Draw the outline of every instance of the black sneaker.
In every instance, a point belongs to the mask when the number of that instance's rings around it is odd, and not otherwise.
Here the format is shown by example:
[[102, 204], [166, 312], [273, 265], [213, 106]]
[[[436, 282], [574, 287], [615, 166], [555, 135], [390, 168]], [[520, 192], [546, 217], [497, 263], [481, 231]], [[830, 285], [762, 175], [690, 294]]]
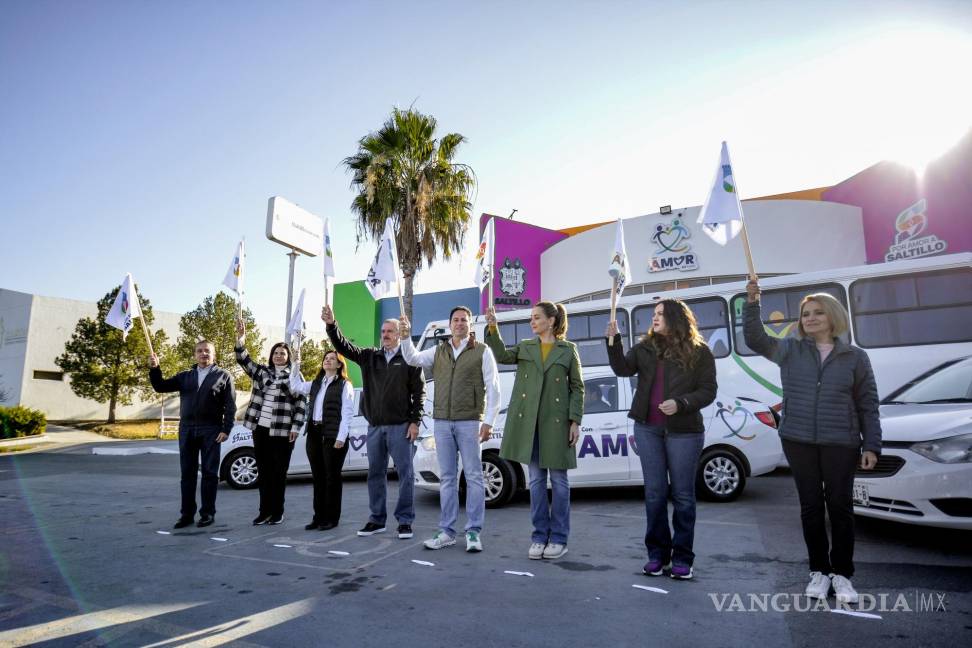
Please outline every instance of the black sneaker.
[[398, 537], [400, 539], [409, 539], [413, 537], [413, 533], [412, 528], [410, 524], [400, 524], [397, 529]]
[[284, 517], [282, 513], [279, 515], [270, 517], [270, 518], [267, 524], [272, 525], [277, 525], [282, 523]]
[[253, 519], [252, 523], [254, 526], [259, 525], [264, 525], [269, 523], [272, 516], [268, 514], [261, 513]]
[[320, 525], [319, 524], [316, 520], [312, 520], [311, 522], [307, 524], [304, 528], [309, 531], [316, 530], [318, 529]]
[[211, 526], [214, 522], [214, 516], [208, 515], [202, 515], [196, 525], [197, 527], [201, 528]]
[[325, 531], [333, 529], [339, 525], [335, 522], [325, 522], [318, 525], [317, 529], [321, 531]]
[[193, 524], [194, 520], [192, 517], [182, 517], [177, 520], [177, 522], [173, 525], [173, 529], [181, 529], [189, 526]]
[[357, 532], [357, 535], [364, 537], [373, 535], [378, 533], [382, 533], [386, 531], [385, 525], [372, 522], [369, 521], [364, 527]]

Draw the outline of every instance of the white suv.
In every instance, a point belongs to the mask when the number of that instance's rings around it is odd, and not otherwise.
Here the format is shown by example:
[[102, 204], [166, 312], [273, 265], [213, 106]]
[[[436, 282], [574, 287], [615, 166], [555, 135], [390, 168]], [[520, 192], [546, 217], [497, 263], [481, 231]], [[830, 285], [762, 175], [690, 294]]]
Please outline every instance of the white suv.
[[[765, 474], [775, 469], [784, 460], [777, 430], [778, 417], [774, 411], [763, 403], [719, 392], [715, 402], [702, 412], [706, 427], [705, 440], [697, 481], [697, 490], [700, 496], [714, 501], [732, 501], [744, 490], [747, 477]], [[577, 469], [570, 472], [570, 487], [637, 485], [644, 483], [633, 435], [634, 422], [628, 416], [636, 379], [617, 378], [607, 366], [584, 369], [585, 404], [581, 436], [577, 444]], [[526, 488], [526, 468], [520, 464], [507, 461], [499, 457], [506, 410], [502, 409], [491, 437], [481, 448], [487, 507], [498, 507], [507, 503], [518, 489]], [[433, 436], [421, 440], [414, 462], [417, 487], [430, 490], [439, 490], [439, 471]]]

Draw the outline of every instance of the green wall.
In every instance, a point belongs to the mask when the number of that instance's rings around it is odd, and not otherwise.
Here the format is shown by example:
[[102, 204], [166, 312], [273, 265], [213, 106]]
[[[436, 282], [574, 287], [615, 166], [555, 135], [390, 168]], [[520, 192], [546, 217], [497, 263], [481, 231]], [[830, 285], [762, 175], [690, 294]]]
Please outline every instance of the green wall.
[[[379, 314], [378, 303], [374, 300], [362, 281], [339, 283], [334, 285], [333, 305], [335, 317], [345, 337], [358, 346], [370, 347], [378, 346], [378, 322]], [[362, 384], [360, 369], [356, 363], [348, 361], [349, 374], [355, 386], [359, 388]]]

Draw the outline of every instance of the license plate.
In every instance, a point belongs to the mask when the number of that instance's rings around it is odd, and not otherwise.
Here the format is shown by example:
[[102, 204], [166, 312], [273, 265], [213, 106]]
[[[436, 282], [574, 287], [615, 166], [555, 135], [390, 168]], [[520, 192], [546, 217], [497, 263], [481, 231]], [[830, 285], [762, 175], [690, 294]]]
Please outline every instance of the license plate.
[[867, 484], [861, 484], [855, 483], [853, 487], [853, 504], [864, 507], [869, 507], [869, 496]]

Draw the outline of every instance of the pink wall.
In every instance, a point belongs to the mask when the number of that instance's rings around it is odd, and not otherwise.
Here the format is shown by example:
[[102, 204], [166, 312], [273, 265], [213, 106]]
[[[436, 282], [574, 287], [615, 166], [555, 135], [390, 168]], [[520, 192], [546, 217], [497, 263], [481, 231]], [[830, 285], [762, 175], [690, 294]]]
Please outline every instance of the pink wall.
[[[560, 232], [501, 217], [495, 217], [495, 235], [496, 241], [494, 283], [494, 303], [497, 311], [518, 309], [531, 306], [542, 299], [540, 291], [541, 253], [555, 243], [568, 236]], [[482, 214], [477, 232], [480, 238], [487, 221], [492, 215]], [[485, 311], [487, 304], [487, 290], [483, 289], [481, 297], [481, 312]]]
[[892, 162], [880, 162], [824, 192], [823, 200], [855, 205], [862, 207], [866, 254], [868, 263], [960, 252], [972, 251], [972, 131], [949, 152], [928, 166], [921, 179], [911, 169]]

